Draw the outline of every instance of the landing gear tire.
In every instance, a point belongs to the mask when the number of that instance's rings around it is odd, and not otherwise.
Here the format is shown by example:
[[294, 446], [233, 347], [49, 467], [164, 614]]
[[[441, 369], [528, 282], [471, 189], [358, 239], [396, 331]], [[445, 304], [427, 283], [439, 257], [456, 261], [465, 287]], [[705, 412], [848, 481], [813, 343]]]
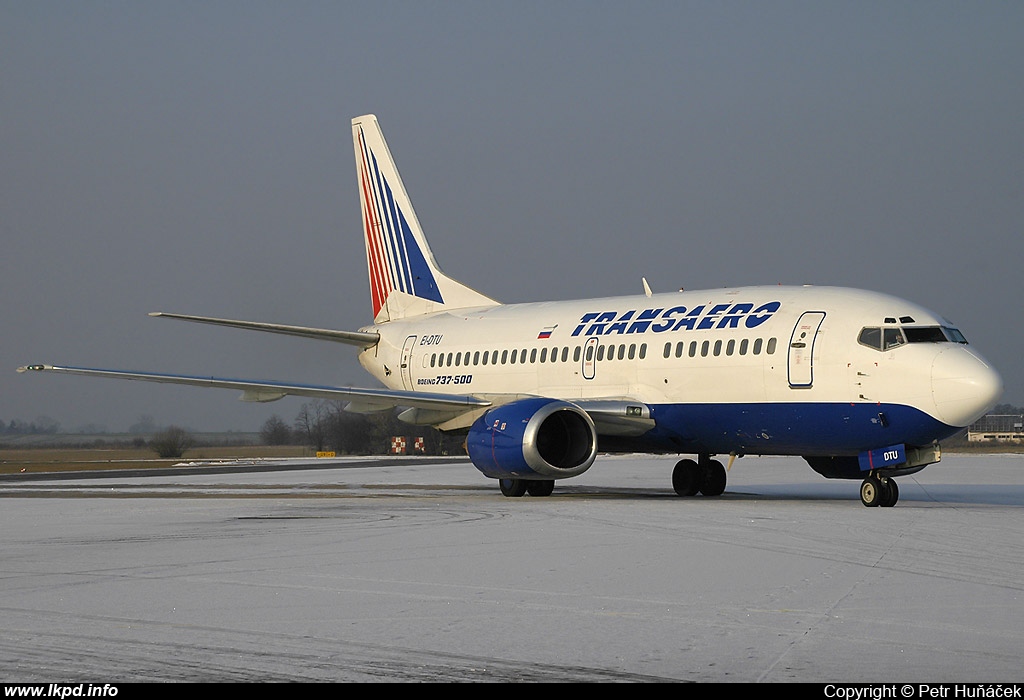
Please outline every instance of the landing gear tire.
[[708, 461], [703, 470], [703, 482], [700, 486], [699, 491], [705, 496], [718, 496], [722, 494], [726, 488], [727, 476], [724, 466], [717, 460]]
[[899, 496], [899, 490], [895, 480], [887, 477], [882, 477], [880, 480], [882, 487], [882, 497], [879, 505], [883, 507], [892, 507], [898, 502]]
[[526, 482], [526, 490], [529, 495], [535, 497], [545, 497], [552, 494], [554, 486], [554, 480], [531, 480]]
[[899, 491], [896, 481], [886, 476], [877, 477], [873, 475], [866, 478], [861, 486], [861, 499], [863, 504], [868, 507], [892, 507], [899, 501]]
[[703, 478], [702, 470], [695, 460], [685, 459], [676, 464], [672, 476], [672, 482], [675, 492], [680, 496], [692, 496], [697, 494], [701, 489]]
[[870, 476], [862, 482], [860, 494], [863, 505], [867, 507], [875, 507], [879, 506], [882, 500], [882, 485], [879, 479], [874, 476]]
[[526, 481], [521, 479], [499, 479], [499, 486], [502, 494], [507, 497], [520, 497], [526, 494], [528, 485]]

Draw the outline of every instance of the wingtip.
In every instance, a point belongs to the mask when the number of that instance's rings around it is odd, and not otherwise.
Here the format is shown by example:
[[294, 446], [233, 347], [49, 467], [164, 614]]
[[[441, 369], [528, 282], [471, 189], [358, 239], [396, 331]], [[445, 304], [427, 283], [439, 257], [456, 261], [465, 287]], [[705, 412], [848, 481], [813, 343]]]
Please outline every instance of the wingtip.
[[29, 371], [41, 371], [46, 370], [49, 366], [42, 364], [32, 364], [34, 365], [29, 365], [18, 367], [16, 371], [19, 373], [23, 373]]

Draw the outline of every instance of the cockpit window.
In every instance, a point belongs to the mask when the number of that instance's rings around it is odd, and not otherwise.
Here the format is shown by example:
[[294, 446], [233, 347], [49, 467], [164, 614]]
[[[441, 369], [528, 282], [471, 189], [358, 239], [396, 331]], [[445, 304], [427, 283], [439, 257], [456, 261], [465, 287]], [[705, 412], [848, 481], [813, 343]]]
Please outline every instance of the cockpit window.
[[964, 335], [957, 329], [949, 327], [943, 327], [942, 330], [949, 340], [951, 342], [964, 344], [968, 344], [968, 342]]
[[960, 331], [954, 328], [934, 326], [927, 327], [910, 327], [904, 328], [908, 341], [912, 343], [919, 342], [952, 342], [966, 344], [967, 342], [965, 338]]
[[867, 327], [861, 330], [858, 341], [862, 344], [880, 351], [887, 350], [900, 346], [906, 342], [900, 328], [889, 328]]
[[858, 337], [858, 343], [882, 351], [890, 350], [906, 343], [952, 342], [966, 344], [966, 340], [959, 330], [954, 328], [935, 326], [908, 326], [900, 328], [892, 328], [866, 327], [862, 329]]
[[897, 328], [883, 328], [883, 349], [888, 350], [903, 344], [905, 341], [901, 329]]
[[905, 329], [908, 341], [912, 343], [923, 342], [947, 342], [947, 338], [940, 327], [933, 326], [931, 327], [910, 327]]
[[861, 330], [858, 340], [859, 343], [872, 348], [880, 350], [881, 348], [881, 329], [876, 327], [866, 327]]

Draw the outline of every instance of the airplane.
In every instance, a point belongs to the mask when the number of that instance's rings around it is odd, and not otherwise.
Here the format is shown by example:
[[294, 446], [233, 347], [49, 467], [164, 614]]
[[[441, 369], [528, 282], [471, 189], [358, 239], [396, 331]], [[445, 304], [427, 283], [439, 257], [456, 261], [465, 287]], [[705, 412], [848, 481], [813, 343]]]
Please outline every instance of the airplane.
[[400, 410], [403, 422], [463, 433], [470, 461], [508, 497], [551, 495], [556, 480], [579, 476], [591, 467], [599, 452], [688, 455], [672, 468], [671, 485], [679, 496], [719, 496], [726, 490], [728, 468], [716, 457], [755, 455], [798, 455], [825, 478], [861, 480], [860, 499], [865, 506], [895, 506], [900, 494], [895, 478], [914, 473], [942, 459], [939, 441], [958, 433], [992, 408], [1002, 393], [1001, 377], [952, 323], [917, 304], [884, 294], [848, 288], [808, 286], [755, 286], [655, 294], [644, 278], [642, 295], [536, 303], [502, 304], [445, 274], [436, 263], [375, 115], [351, 120], [373, 322], [355, 332], [161, 312], [150, 316], [339, 342], [357, 347], [359, 363], [385, 388], [356, 388], [36, 364], [17, 369], [241, 390], [244, 401], [275, 401], [287, 395], [342, 400], [350, 412]]

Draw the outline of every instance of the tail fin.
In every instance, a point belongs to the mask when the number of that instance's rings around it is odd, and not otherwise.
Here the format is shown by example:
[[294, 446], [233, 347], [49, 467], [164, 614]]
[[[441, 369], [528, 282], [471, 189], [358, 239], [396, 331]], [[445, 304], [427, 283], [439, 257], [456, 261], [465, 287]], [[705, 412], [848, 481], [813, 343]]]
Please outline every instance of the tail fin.
[[352, 119], [352, 126], [372, 303], [375, 322], [382, 322], [449, 308], [492, 306], [499, 303], [449, 277], [440, 270], [428, 245], [375, 116], [367, 115]]

